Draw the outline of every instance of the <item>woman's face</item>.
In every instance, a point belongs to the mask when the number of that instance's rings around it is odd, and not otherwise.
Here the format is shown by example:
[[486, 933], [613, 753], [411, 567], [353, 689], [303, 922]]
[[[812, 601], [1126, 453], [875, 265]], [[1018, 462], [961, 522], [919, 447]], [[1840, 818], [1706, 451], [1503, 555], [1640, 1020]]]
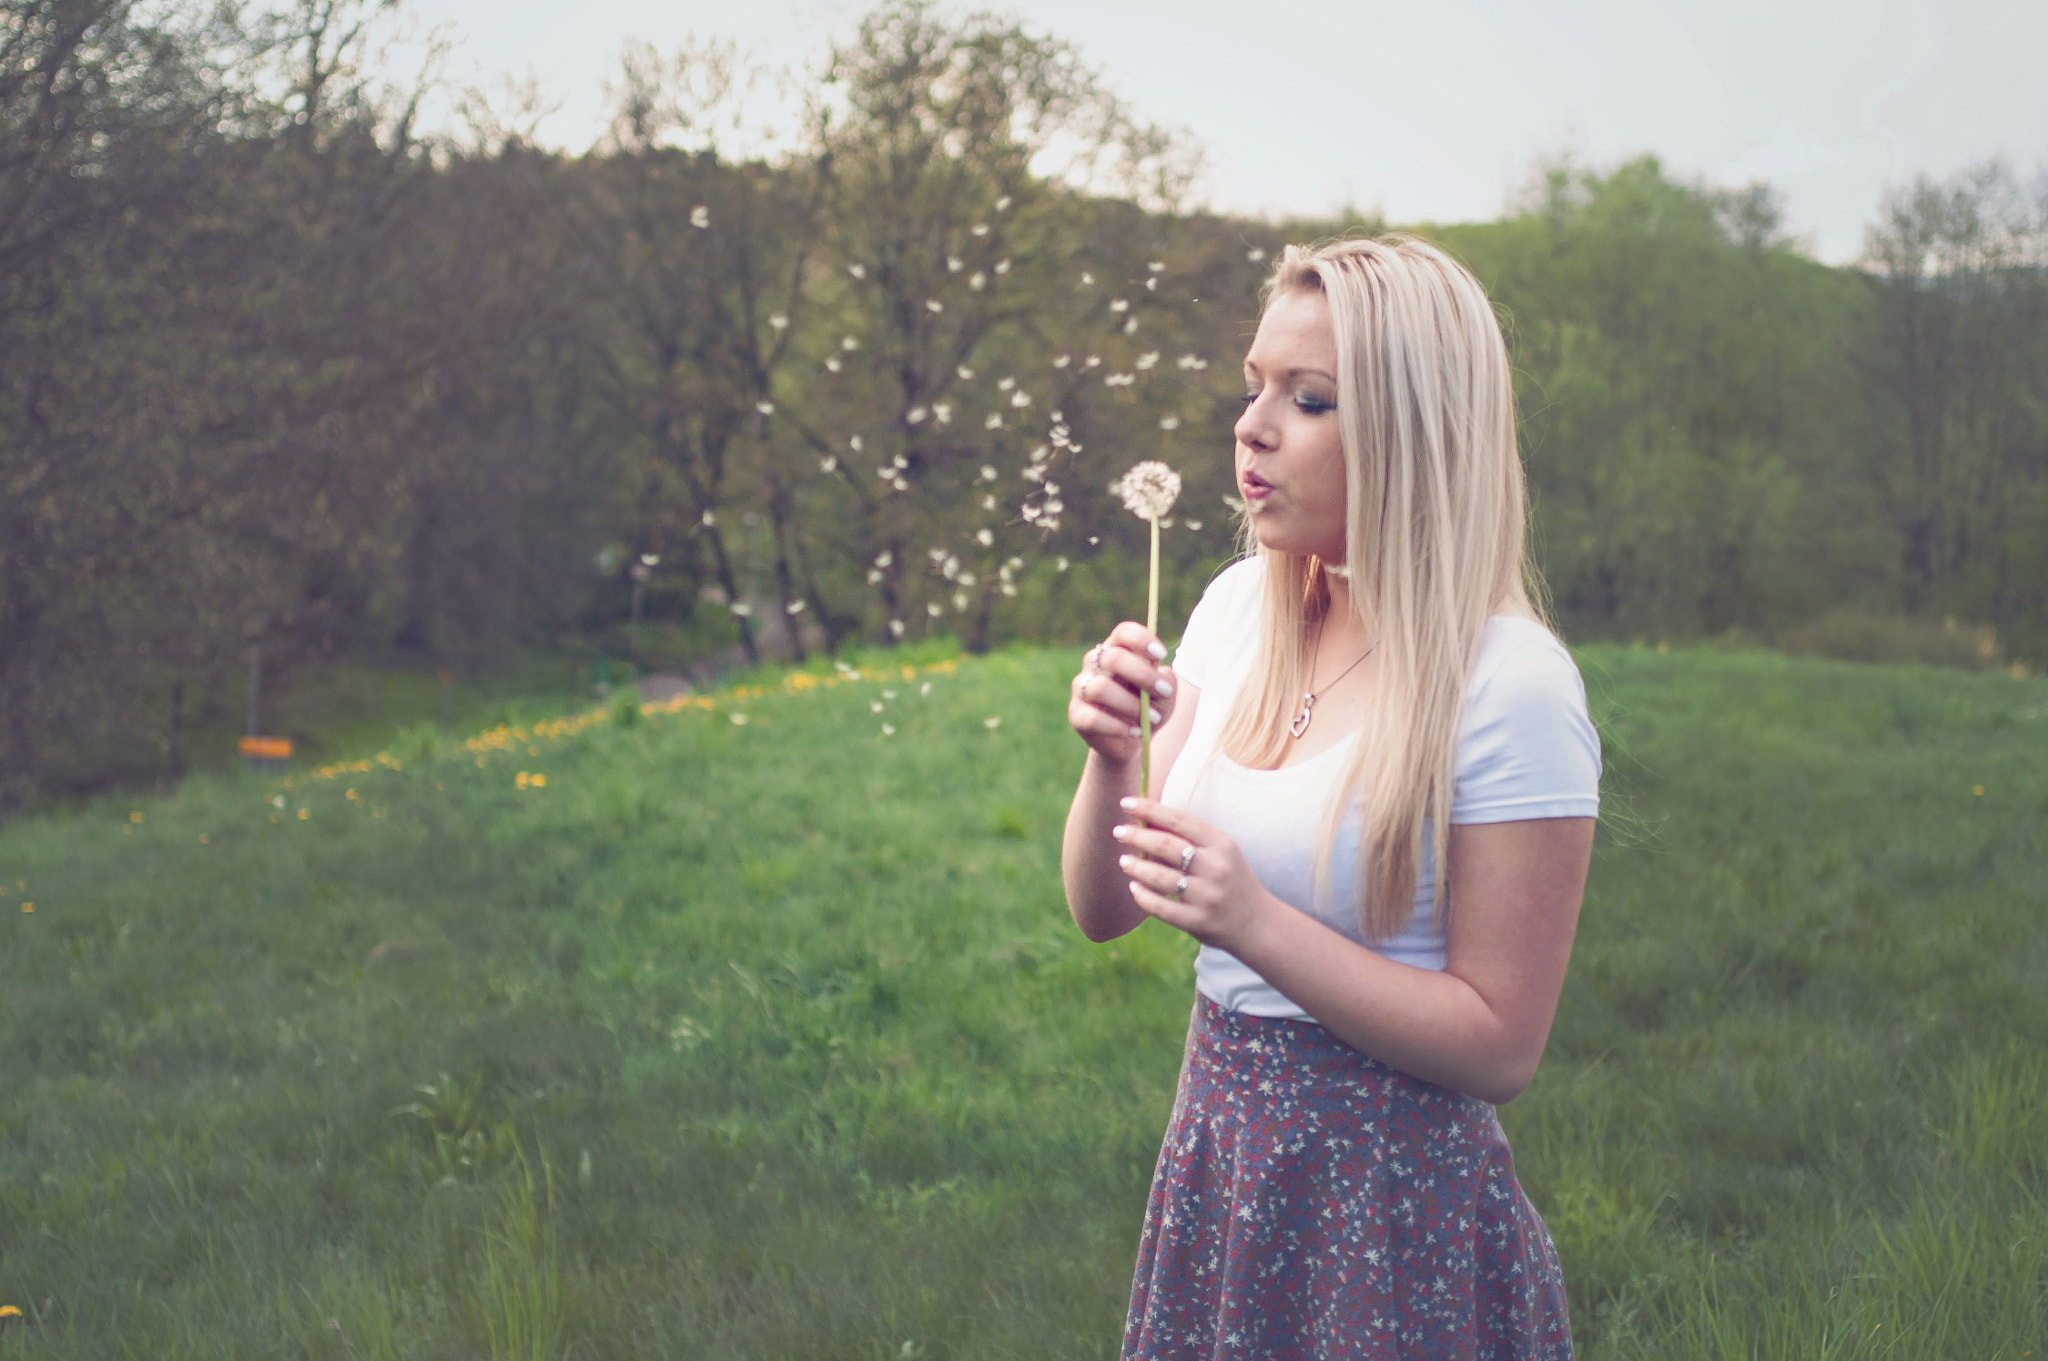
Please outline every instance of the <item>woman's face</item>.
[[1344, 460], [1336, 409], [1337, 350], [1327, 302], [1320, 290], [1291, 290], [1277, 296], [1264, 314], [1245, 362], [1246, 406], [1235, 426], [1237, 481], [1259, 543], [1267, 549], [1321, 557], [1325, 562], [1343, 563], [1346, 555], [1346, 493]]

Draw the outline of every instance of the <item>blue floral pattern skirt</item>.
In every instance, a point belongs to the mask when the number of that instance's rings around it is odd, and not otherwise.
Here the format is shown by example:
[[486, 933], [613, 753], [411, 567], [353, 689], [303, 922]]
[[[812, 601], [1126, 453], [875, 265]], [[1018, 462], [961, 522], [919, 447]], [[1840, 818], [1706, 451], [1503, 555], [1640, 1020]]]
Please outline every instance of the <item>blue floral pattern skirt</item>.
[[1551, 1239], [1515, 1178], [1510, 1152], [1492, 1105], [1396, 1071], [1344, 1044], [1315, 1023], [1240, 1015], [1198, 995], [1176, 1103], [1154, 1175], [1123, 1343], [1125, 1361], [1296, 1359], [1484, 1358], [1488, 1361], [1560, 1361], [1572, 1355], [1564, 1285]]

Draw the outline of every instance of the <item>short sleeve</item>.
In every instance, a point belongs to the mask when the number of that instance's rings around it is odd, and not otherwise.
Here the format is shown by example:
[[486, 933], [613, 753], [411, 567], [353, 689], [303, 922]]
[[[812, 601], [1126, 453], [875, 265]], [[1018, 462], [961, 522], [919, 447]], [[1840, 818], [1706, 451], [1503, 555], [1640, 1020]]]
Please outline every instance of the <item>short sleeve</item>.
[[[1582, 679], [1568, 652], [1545, 629], [1539, 638], [1512, 641], [1498, 662], [1476, 678], [1459, 728], [1451, 814], [1453, 824], [1495, 823], [1531, 819], [1598, 816], [1601, 763], [1599, 738], [1589, 715]], [[1541, 629], [1527, 621], [1521, 627]]]
[[1264, 580], [1262, 560], [1251, 558], [1232, 564], [1213, 579], [1193, 610], [1172, 659], [1172, 668], [1181, 678], [1201, 690], [1209, 690], [1227, 668], [1254, 646]]

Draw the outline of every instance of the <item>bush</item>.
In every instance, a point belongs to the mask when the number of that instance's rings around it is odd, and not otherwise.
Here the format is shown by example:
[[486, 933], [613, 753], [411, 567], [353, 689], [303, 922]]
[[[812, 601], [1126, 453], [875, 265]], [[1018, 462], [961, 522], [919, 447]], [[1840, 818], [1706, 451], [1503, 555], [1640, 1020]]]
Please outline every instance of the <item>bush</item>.
[[1938, 620], [1858, 611], [1833, 611], [1780, 634], [1778, 645], [1783, 652], [1865, 662], [1917, 662], [1979, 671], [2002, 663], [1996, 632], [1990, 625], [1959, 623], [1953, 616]]

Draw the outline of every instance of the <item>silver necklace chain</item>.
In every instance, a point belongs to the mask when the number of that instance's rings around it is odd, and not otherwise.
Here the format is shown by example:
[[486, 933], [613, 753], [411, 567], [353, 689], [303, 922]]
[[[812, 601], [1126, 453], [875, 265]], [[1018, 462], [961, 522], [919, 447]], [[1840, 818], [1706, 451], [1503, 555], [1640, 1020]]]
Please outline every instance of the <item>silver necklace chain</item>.
[[[1378, 640], [1374, 640], [1359, 657], [1319, 689], [1305, 693], [1301, 710], [1289, 724], [1290, 732], [1293, 738], [1298, 740], [1306, 733], [1312, 719], [1313, 707], [1320, 693], [1325, 693], [1364, 661], [1376, 649]], [[1311, 682], [1319, 659], [1320, 641], [1325, 621], [1319, 620], [1316, 642], [1312, 655], [1310, 674]]]

